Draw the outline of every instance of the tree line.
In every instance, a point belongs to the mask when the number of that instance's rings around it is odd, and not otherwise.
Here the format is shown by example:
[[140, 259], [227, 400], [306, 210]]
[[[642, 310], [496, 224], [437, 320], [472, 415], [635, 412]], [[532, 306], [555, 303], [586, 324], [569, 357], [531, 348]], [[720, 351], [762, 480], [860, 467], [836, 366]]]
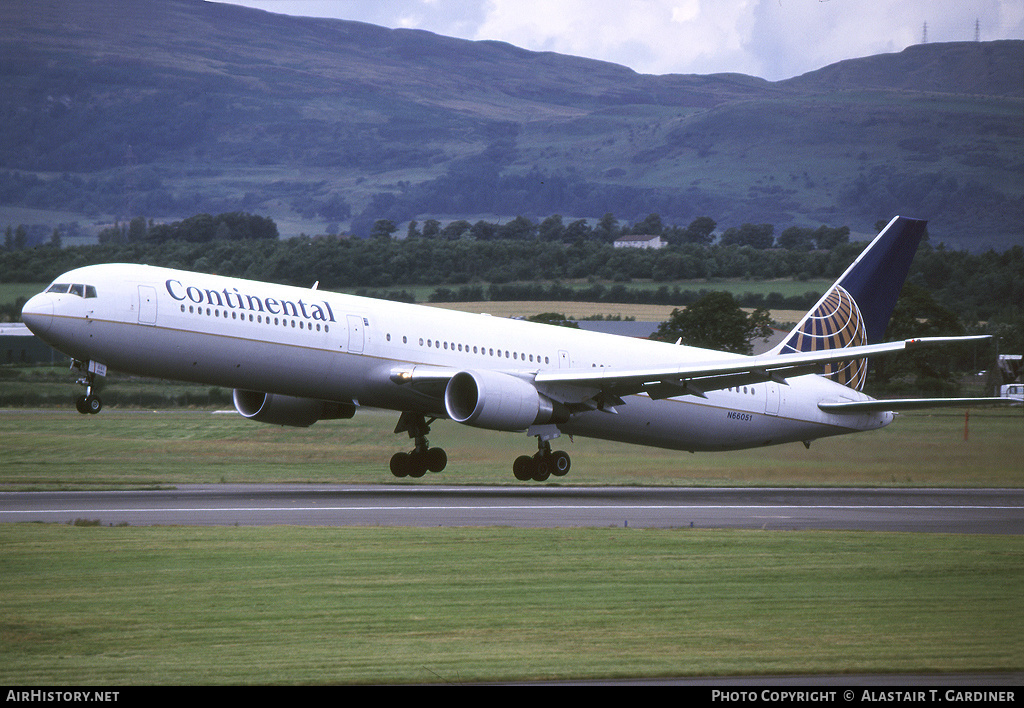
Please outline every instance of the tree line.
[[[507, 299], [655, 303], [681, 307], [693, 303], [702, 289], [681, 289], [674, 281], [706, 280], [710, 292], [718, 279], [793, 280], [836, 279], [866, 244], [850, 241], [848, 227], [787, 228], [775, 237], [772, 225], [743, 225], [718, 231], [715, 220], [702, 216], [684, 227], [663, 224], [657, 213], [633, 224], [620, 224], [611, 213], [594, 223], [566, 222], [557, 215], [535, 222], [523, 216], [504, 224], [423, 221], [409, 222], [403, 234], [381, 219], [371, 239], [330, 236], [281, 239], [272, 219], [236, 212], [214, 215], [202, 214], [171, 224], [155, 224], [139, 218], [106, 229], [97, 245], [62, 247], [60, 230], [36, 235], [34, 242], [25, 227], [8, 227], [0, 254], [0, 282], [47, 282], [65, 270], [97, 262], [136, 262], [304, 286], [319, 280], [321, 287], [412, 300], [406, 286], [434, 286], [433, 300]], [[964, 326], [1012, 324], [1020, 329], [1024, 284], [1024, 248], [1017, 246], [1000, 253], [992, 250], [976, 254], [924, 242], [916, 255], [908, 281], [930, 293], [938, 305], [953, 312]], [[804, 295], [747, 295], [740, 303], [747, 307], [807, 309], [819, 293], [810, 290]], [[640, 233], [660, 236], [669, 244], [660, 249], [614, 248], [615, 237]], [[654, 284], [636, 288], [635, 281], [650, 281]]]

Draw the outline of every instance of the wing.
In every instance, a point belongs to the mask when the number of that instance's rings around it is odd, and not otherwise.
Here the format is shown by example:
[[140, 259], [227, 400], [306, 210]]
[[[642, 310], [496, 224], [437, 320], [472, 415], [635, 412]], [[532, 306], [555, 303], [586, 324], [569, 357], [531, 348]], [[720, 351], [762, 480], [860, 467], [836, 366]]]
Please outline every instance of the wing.
[[534, 379], [537, 385], [565, 385], [586, 387], [601, 391], [596, 400], [603, 396], [609, 403], [622, 396], [643, 392], [656, 399], [685, 395], [704, 396], [707, 391], [725, 389], [733, 386], [772, 381], [783, 384], [791, 377], [820, 372], [824, 365], [836, 362], [894, 353], [921, 346], [965, 342], [988, 338], [988, 334], [979, 336], [918, 338], [903, 341], [819, 351], [732, 358], [688, 364], [683, 366], [629, 370], [601, 369], [540, 371]]

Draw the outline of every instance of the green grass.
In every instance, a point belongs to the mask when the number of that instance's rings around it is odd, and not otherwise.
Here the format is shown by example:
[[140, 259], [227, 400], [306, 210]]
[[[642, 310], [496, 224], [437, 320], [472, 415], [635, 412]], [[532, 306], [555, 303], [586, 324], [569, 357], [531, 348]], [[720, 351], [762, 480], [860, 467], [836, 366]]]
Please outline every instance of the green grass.
[[[1016, 536], [636, 529], [117, 527], [89, 518], [89, 525], [0, 524], [0, 684], [100, 685], [458, 682], [696, 675], [1017, 671], [1024, 669], [1024, 608], [1019, 599], [1024, 573], [1024, 550]], [[533, 448], [533, 439], [436, 422], [430, 441], [449, 450], [449, 469], [416, 482], [395, 480], [387, 471], [387, 457], [410, 442], [393, 434], [395, 414], [362, 409], [353, 420], [322, 422], [304, 430], [262, 425], [207, 410], [150, 411], [109, 409], [94, 417], [61, 410], [0, 412], [0, 481], [7, 489], [136, 487], [194, 482], [516, 483], [509, 470], [512, 457]], [[910, 415], [875, 433], [747, 452], [691, 455], [591, 440], [557, 441], [573, 454], [573, 470], [563, 484], [1019, 486], [1020, 411], [974, 412], [966, 442], [963, 415]]]
[[[398, 480], [389, 473], [388, 460], [395, 451], [412, 449], [408, 436], [392, 434], [398, 417], [393, 413], [362, 408], [352, 420], [320, 422], [309, 428], [290, 428], [252, 423], [232, 413], [219, 414], [208, 410], [121, 410], [110, 407], [96, 416], [80, 416], [67, 405], [61, 410], [11, 410], [0, 413], [0, 483], [18, 488], [59, 488], [132, 487], [184, 483], [269, 482], [451, 484], [519, 484], [511, 475], [512, 459], [536, 450], [535, 440], [525, 435], [478, 430], [443, 421], [433, 423], [430, 444], [446, 448], [450, 460], [446, 471], [417, 480]], [[883, 430], [814, 441], [809, 450], [798, 444], [724, 453], [687, 453], [564, 436], [552, 444], [572, 454], [573, 468], [558, 484], [749, 486], [861, 486], [1018, 487], [1023, 483], [1018, 450], [1024, 419], [1020, 409], [972, 410], [965, 440], [965, 414], [958, 412], [904, 414]]]
[[20, 298], [28, 299], [32, 296], [41, 292], [50, 284], [48, 283], [0, 283], [0, 305], [12, 305]]
[[1024, 605], [1019, 600], [1024, 574], [1024, 549], [1015, 537], [961, 535], [603, 529], [199, 528], [114, 528], [28, 524], [0, 526], [0, 682], [10, 685], [384, 683], [743, 674], [1010, 671], [1024, 669]]

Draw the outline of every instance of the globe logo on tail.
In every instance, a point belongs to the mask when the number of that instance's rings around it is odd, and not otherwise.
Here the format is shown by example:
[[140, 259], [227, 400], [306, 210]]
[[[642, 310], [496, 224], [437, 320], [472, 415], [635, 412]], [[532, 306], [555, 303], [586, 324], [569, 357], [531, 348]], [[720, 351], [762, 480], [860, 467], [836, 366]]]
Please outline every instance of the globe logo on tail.
[[[838, 349], [867, 344], [867, 331], [860, 310], [852, 296], [841, 286], [835, 285], [829, 293], [805, 319], [787, 343], [787, 348], [792, 351], [809, 352]], [[825, 376], [856, 390], [862, 390], [867, 373], [867, 360], [863, 358], [827, 364], [824, 371]]]

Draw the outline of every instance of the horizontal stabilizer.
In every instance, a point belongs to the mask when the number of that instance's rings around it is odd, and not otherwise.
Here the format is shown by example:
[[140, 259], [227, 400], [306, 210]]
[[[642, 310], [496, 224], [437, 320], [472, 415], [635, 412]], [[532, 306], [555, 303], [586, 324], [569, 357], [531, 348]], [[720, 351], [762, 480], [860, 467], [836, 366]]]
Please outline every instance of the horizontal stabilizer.
[[819, 403], [818, 407], [827, 413], [842, 414], [855, 414], [886, 411], [893, 412], [933, 408], [964, 408], [993, 405], [1011, 405], [1020, 402], [1013, 399], [1002, 397], [978, 397], [974, 398], [945, 398], [872, 400], [849, 402]]

